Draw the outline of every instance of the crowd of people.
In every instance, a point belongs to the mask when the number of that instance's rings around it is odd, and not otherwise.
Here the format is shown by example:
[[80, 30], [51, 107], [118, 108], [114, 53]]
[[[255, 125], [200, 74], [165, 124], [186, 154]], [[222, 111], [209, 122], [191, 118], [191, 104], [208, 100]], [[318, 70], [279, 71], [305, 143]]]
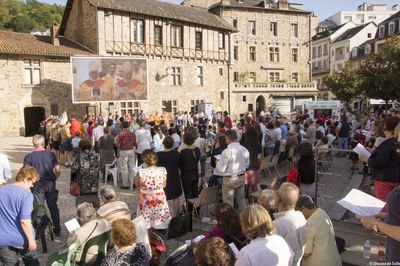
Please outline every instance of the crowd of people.
[[[58, 194], [56, 183], [62, 165], [71, 170], [71, 180], [79, 184], [81, 196], [100, 196], [101, 206], [97, 211], [92, 204], [85, 202], [77, 206], [77, 217], [81, 227], [70, 235], [67, 244], [77, 243], [79, 247], [74, 259], [77, 263], [84, 257], [87, 262], [96, 260], [96, 251], [89, 250], [87, 254], [82, 254], [83, 245], [92, 238], [110, 231], [114, 250], [103, 260], [102, 265], [155, 265], [151, 258], [151, 249], [140, 243], [136, 244], [136, 231], [130, 220], [131, 211], [125, 202], [118, 200], [114, 188], [108, 185], [99, 186], [99, 172], [103, 181], [108, 179], [106, 165], [116, 166], [120, 179], [120, 190], [134, 185], [139, 191], [136, 215], [143, 217], [146, 229], [153, 230], [166, 229], [172, 217], [180, 215], [182, 198], [190, 212], [193, 207], [187, 201], [198, 197], [204, 187], [218, 185], [219, 197], [215, 212], [217, 223], [195, 247], [194, 254], [197, 265], [341, 265], [340, 255], [336, 247], [333, 225], [325, 211], [316, 206], [316, 157], [337, 146], [337, 157], [349, 156], [355, 168], [359, 160], [364, 165], [360, 172], [367, 176], [371, 170], [376, 197], [388, 202], [380, 217], [358, 217], [366, 228], [372, 228], [387, 235], [387, 261], [398, 261], [400, 210], [397, 203], [400, 181], [400, 135], [400, 117], [394, 110], [388, 115], [380, 115], [374, 120], [366, 113], [360, 118], [351, 111], [343, 111], [338, 118], [321, 113], [312, 118], [306, 112], [296, 111], [291, 114], [291, 122], [272, 110], [261, 112], [259, 116], [248, 113], [232, 119], [226, 111], [221, 114], [213, 111], [210, 118], [201, 111], [194, 116], [182, 111], [171, 118], [167, 115], [147, 115], [141, 112], [137, 115], [120, 117], [117, 113], [104, 117], [85, 117], [81, 122], [74, 116], [62, 126], [57, 118], [49, 118], [41, 124], [41, 134], [33, 136], [34, 151], [26, 155], [14, 184], [8, 184], [11, 175], [7, 172], [0, 181], [6, 186], [0, 186], [0, 229], [10, 232], [0, 243], [0, 260], [6, 265], [21, 256], [33, 265], [38, 265], [32, 231], [26, 225], [33, 204], [48, 204], [56, 236], [61, 234], [60, 215], [57, 203]], [[276, 156], [282, 161], [289, 159], [296, 160], [298, 182], [280, 182], [272, 192], [262, 191], [258, 204], [250, 204], [250, 194], [260, 189], [261, 177], [267, 174], [260, 171], [260, 163], [267, 158], [271, 160]], [[369, 158], [356, 156], [348, 150], [358, 143], [364, 144], [372, 153]], [[239, 251], [236, 255], [226, 244], [234, 242]], [[298, 156], [297, 160], [288, 156], [293, 149]], [[211, 174], [206, 173], [210, 163]], [[25, 191], [18, 194], [16, 190]]]

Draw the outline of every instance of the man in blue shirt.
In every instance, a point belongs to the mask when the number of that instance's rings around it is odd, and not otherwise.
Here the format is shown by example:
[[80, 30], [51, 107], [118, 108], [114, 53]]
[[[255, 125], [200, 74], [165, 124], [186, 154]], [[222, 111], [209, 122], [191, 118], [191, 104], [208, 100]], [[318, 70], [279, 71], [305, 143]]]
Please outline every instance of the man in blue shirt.
[[0, 260], [4, 266], [18, 265], [18, 254], [22, 257], [24, 264], [33, 266], [40, 265], [35, 251], [37, 247], [32, 229], [31, 214], [33, 207], [33, 197], [30, 189], [39, 179], [39, 175], [33, 167], [29, 166], [23, 166], [19, 171], [16, 177], [16, 183], [6, 185], [0, 187], [0, 230], [1, 234], [0, 241]]
[[60, 166], [53, 152], [45, 150], [44, 138], [40, 135], [35, 135], [33, 138], [33, 144], [35, 148], [33, 152], [25, 156], [24, 161], [24, 165], [30, 165], [36, 169], [40, 176], [40, 180], [34, 186], [32, 190], [35, 204], [43, 205], [45, 200], [46, 200], [51, 216], [54, 228], [54, 235], [59, 236], [61, 232], [59, 210], [57, 205], [58, 195], [58, 191], [56, 188], [56, 180], [61, 173]]

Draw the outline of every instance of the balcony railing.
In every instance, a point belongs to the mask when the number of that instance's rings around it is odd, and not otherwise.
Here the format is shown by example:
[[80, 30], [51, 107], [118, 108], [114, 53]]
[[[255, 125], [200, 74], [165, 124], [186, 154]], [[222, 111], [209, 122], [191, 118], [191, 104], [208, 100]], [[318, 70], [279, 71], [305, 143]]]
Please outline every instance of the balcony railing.
[[314, 74], [329, 73], [330, 71], [331, 70], [327, 67], [315, 67], [317, 68], [313, 68], [312, 71], [313, 75]]
[[289, 92], [304, 91], [316, 91], [317, 87], [316, 83], [308, 82], [297, 83], [281, 82], [260, 83], [258, 82], [236, 82], [233, 84], [235, 91], [248, 91], [271, 92], [280, 92], [285, 91]]

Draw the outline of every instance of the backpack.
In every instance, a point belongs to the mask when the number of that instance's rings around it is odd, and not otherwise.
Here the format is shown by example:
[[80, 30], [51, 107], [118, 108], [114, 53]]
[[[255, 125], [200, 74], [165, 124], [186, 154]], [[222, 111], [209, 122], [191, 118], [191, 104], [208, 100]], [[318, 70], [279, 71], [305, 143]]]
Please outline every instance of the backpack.
[[34, 229], [39, 229], [47, 227], [49, 223], [49, 218], [46, 211], [45, 206], [41, 205], [35, 205], [35, 207], [32, 213], [32, 224]]

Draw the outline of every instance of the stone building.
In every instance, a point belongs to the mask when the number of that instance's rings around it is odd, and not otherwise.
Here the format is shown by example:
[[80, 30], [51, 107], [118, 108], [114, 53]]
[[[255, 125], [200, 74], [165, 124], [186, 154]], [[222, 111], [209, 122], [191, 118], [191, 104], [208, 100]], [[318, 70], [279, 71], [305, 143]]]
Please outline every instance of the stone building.
[[0, 137], [9, 136], [30, 136], [37, 133], [40, 122], [50, 115], [57, 115], [66, 110], [70, 113], [85, 113], [85, 105], [73, 105], [71, 101], [71, 78], [70, 55], [92, 55], [89, 50], [76, 43], [55, 35], [57, 29], [53, 29], [53, 36], [35, 36], [30, 34], [0, 31], [0, 125]]
[[[217, 14], [230, 23], [238, 31], [232, 33], [230, 37], [231, 57], [230, 79], [231, 83], [231, 110], [237, 113], [242, 113], [248, 110], [259, 112], [266, 107], [278, 107], [281, 113], [289, 113], [295, 108], [301, 108], [303, 101], [317, 98], [316, 86], [311, 79], [310, 39], [315, 33], [317, 25], [317, 19], [312, 12], [301, 10], [302, 5], [289, 3], [283, 0], [277, 2], [271, 1], [245, 0], [223, 0], [209, 7], [210, 12]], [[197, 1], [191, 0], [192, 4]]]
[[220, 111], [227, 110], [228, 84], [228, 70], [229, 54], [228, 37], [229, 33], [235, 30], [231, 25], [218, 16], [203, 9], [151, 0], [122, 0], [116, 1], [68, 0], [60, 30], [60, 34], [89, 48], [99, 55], [104, 56], [123, 56], [146, 57], [148, 61], [148, 79], [149, 101], [117, 102], [111, 102], [102, 108], [109, 111], [113, 109], [122, 113], [136, 113], [140, 110], [152, 113], [163, 110], [173, 113], [181, 110], [194, 112], [197, 103], [213, 103], [213, 108]]

